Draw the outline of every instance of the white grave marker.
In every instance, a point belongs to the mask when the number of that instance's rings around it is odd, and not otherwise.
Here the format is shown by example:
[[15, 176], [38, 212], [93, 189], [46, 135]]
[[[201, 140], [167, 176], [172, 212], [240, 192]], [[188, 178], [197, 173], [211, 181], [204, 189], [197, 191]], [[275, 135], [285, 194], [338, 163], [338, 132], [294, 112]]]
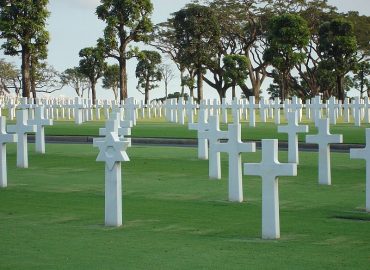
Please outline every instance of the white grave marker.
[[35, 136], [35, 148], [36, 152], [44, 154], [45, 152], [45, 137], [44, 126], [51, 125], [53, 125], [53, 120], [44, 118], [44, 107], [36, 107], [35, 112], [35, 118], [27, 122], [31, 125], [35, 125], [37, 128]]
[[229, 201], [238, 202], [243, 202], [242, 174], [241, 153], [248, 152], [255, 152], [255, 143], [243, 143], [241, 140], [241, 127], [240, 123], [229, 124], [227, 134], [228, 141], [225, 143], [215, 143], [215, 151], [228, 153], [229, 159], [229, 197]]
[[107, 135], [104, 139], [98, 138], [94, 139], [94, 146], [99, 147], [100, 151], [96, 160], [105, 162], [105, 226], [111, 226], [118, 227], [122, 225], [122, 191], [121, 168], [121, 161], [130, 161], [125, 151], [129, 142], [120, 140], [118, 136], [118, 125], [117, 120], [108, 120], [106, 125]]
[[306, 135], [306, 143], [311, 143], [318, 144], [319, 150], [319, 158], [318, 162], [319, 168], [318, 167], [319, 175], [319, 183], [325, 185], [331, 185], [331, 176], [330, 153], [330, 143], [342, 143], [343, 139], [342, 135], [338, 134], [330, 134], [329, 129], [329, 121], [326, 117], [326, 119], [320, 119], [316, 120], [316, 124], [318, 129], [318, 134], [314, 135]]
[[199, 111], [198, 119], [198, 123], [189, 123], [187, 127], [191, 130], [197, 130], [198, 138], [198, 158], [203, 160], [207, 160], [208, 158], [208, 140], [203, 138], [199, 138], [199, 134], [204, 131], [208, 130], [209, 126], [207, 119], [207, 114], [205, 109], [202, 107]]
[[261, 163], [244, 163], [244, 175], [254, 175], [261, 176], [262, 180], [262, 239], [276, 239], [280, 238], [280, 229], [279, 206], [278, 177], [281, 176], [297, 176], [297, 164], [283, 164], [278, 161], [278, 140], [262, 140], [262, 159]]
[[247, 107], [249, 110], [249, 126], [251, 127], [255, 127], [256, 125], [256, 120], [255, 109], [257, 109], [259, 108], [259, 104], [255, 104], [255, 98], [254, 96], [250, 96], [249, 99], [249, 103]]
[[219, 130], [219, 116], [217, 115], [209, 116], [208, 121], [208, 129], [204, 131], [199, 132], [198, 139], [207, 139], [209, 143], [209, 177], [212, 179], [220, 179], [221, 177], [220, 152], [217, 151], [216, 146], [220, 139], [227, 139], [228, 132]]
[[36, 132], [38, 128], [34, 125], [29, 125], [28, 122], [28, 114], [27, 110], [18, 110], [16, 113], [16, 125], [9, 125], [8, 128], [8, 132], [12, 133], [16, 133], [18, 137], [17, 148], [17, 167], [24, 168], [28, 168], [28, 150], [27, 137], [27, 133], [32, 132]]
[[0, 188], [4, 188], [7, 187], [7, 166], [6, 147], [6, 143], [10, 143], [9, 142], [13, 143], [17, 142], [17, 134], [7, 134], [6, 131], [6, 118], [2, 116], [1, 118], [0, 116], [0, 171], [1, 169], [0, 178]]
[[278, 126], [278, 133], [287, 133], [288, 135], [288, 162], [292, 163], [296, 163], [299, 164], [299, 159], [298, 138], [298, 133], [307, 133], [309, 128], [308, 129], [308, 125], [299, 125], [298, 122], [298, 111], [291, 111], [293, 112], [288, 112], [287, 117], [288, 121], [288, 125], [284, 126]]
[[364, 159], [366, 162], [366, 188], [365, 186], [366, 192], [365, 191], [366, 201], [366, 211], [370, 213], [370, 128], [366, 128], [366, 147], [362, 149], [350, 149], [350, 158], [353, 159]]

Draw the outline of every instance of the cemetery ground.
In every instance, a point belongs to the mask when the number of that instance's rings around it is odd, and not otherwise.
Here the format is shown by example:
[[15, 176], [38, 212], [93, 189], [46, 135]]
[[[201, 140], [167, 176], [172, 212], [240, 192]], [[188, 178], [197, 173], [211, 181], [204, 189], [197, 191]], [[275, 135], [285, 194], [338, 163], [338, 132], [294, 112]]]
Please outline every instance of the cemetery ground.
[[[168, 122], [163, 119], [156, 118], [152, 120], [139, 120], [137, 125], [132, 130], [132, 137], [141, 138], [172, 138], [193, 139], [197, 139], [197, 132], [193, 130], [189, 130], [187, 126]], [[67, 135], [74, 136], [98, 136], [99, 128], [104, 126], [103, 121], [92, 121], [84, 123], [81, 125], [76, 125], [71, 121], [55, 121], [54, 126], [45, 126], [45, 134], [48, 135], [63, 136]], [[287, 134], [279, 133], [277, 131], [277, 125], [270, 121], [266, 123], [257, 122], [256, 127], [249, 127], [247, 122], [242, 121], [242, 139], [247, 140], [276, 139], [287, 141]], [[365, 144], [365, 128], [370, 128], [370, 124], [362, 124], [361, 127], [357, 127], [352, 123], [342, 123], [344, 122], [329, 126], [331, 134], [343, 134], [344, 143], [355, 144]], [[317, 130], [313, 123], [304, 121], [299, 124], [305, 124], [309, 125], [309, 134], [316, 134]], [[298, 134], [299, 141], [304, 142], [305, 134]], [[227, 124], [219, 123], [222, 130], [227, 130]], [[286, 121], [283, 119], [281, 125], [286, 125]], [[15, 122], [8, 121], [9, 125], [10, 124]]]
[[[332, 186], [317, 185], [317, 153], [300, 152], [300, 163], [297, 177], [279, 177], [281, 240], [261, 240], [261, 181], [259, 177], [243, 176], [244, 203], [231, 203], [227, 201], [227, 156], [222, 153], [222, 180], [208, 180], [208, 161], [197, 159], [197, 148], [153, 146], [134, 146], [127, 151], [131, 161], [122, 163], [123, 177], [123, 205], [124, 227], [117, 229], [104, 227], [104, 164], [95, 161], [98, 150], [87, 144], [47, 144], [45, 155], [34, 154], [34, 144], [29, 147], [29, 169], [15, 168], [16, 153], [15, 145], [8, 144], [8, 188], [0, 190], [0, 269], [339, 269], [368, 269], [370, 258], [370, 216], [365, 211], [365, 160], [350, 160], [348, 153], [332, 153]], [[196, 138], [196, 133], [187, 127], [156, 120], [139, 122], [132, 130], [133, 137], [159, 137]], [[72, 135], [97, 136], [98, 128], [104, 125], [104, 121], [90, 122], [79, 126], [67, 121], [57, 121], [54, 126], [46, 129], [46, 135]], [[257, 128], [249, 128], [243, 123], [243, 139], [274, 138], [286, 139], [285, 134], [278, 134], [274, 123], [257, 123]], [[344, 133], [344, 141], [350, 143], [364, 143], [365, 125], [359, 128], [349, 124], [339, 124], [331, 127], [331, 133]], [[243, 162], [260, 162], [259, 152], [243, 155]], [[278, 158], [282, 162], [287, 162], [287, 152], [281, 151]], [[310, 134], [315, 132], [310, 125]]]

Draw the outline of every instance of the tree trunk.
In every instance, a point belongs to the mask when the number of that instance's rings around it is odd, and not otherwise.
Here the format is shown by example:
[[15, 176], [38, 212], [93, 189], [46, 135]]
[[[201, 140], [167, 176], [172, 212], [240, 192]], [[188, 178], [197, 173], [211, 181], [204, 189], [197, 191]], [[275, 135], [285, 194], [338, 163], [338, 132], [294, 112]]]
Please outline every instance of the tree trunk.
[[344, 102], [344, 93], [343, 80], [343, 76], [339, 75], [337, 75], [337, 87], [338, 99], [342, 101], [342, 105]]
[[221, 104], [222, 103], [222, 99], [225, 98], [225, 94], [227, 94], [223, 91], [217, 91], [220, 99]]
[[[165, 100], [167, 100], [168, 92], [168, 83], [169, 82], [165, 81]], [[183, 90], [183, 87], [182, 88]]]
[[30, 84], [31, 88], [30, 90], [32, 94], [33, 99], [36, 100], [36, 77], [35, 79], [36, 73], [36, 67], [37, 63], [34, 57], [31, 57], [30, 64]]
[[112, 88], [115, 100], [116, 102], [118, 98], [118, 87], [114, 87]]
[[285, 101], [287, 93], [288, 93], [288, 74], [287, 72], [283, 72], [282, 75], [281, 81], [280, 96], [282, 101]]
[[361, 98], [363, 98], [363, 95], [365, 91], [364, 88], [364, 72], [362, 71], [361, 70], [360, 75], [361, 80], [360, 84]]
[[[252, 65], [250, 61], [249, 60], [248, 68], [249, 73], [248, 74], [249, 78], [251, 82], [253, 95], [254, 95], [257, 104], [259, 101], [259, 97], [262, 83], [266, 77], [265, 72], [265, 67], [261, 67], [262, 74], [259, 70], [255, 70]], [[246, 53], [245, 56], [247, 56], [250, 60], [248, 53]], [[245, 94], [245, 90], [243, 89], [242, 89], [244, 94]]]
[[96, 84], [95, 80], [94, 83], [92, 80], [91, 85], [91, 89], [92, 97], [93, 105], [97, 104], [96, 103]]
[[31, 90], [33, 99], [35, 100], [37, 96], [36, 91], [36, 83], [34, 78], [32, 76], [31, 79]]
[[183, 85], [184, 75], [184, 70], [181, 70], [180, 73], [181, 87], [181, 94], [184, 95], [185, 87], [184, 83]]
[[22, 73], [22, 96], [25, 97], [29, 98], [30, 96], [31, 83], [30, 82], [30, 56], [31, 56], [30, 52], [30, 48], [26, 47], [28, 46], [23, 46], [22, 49], [22, 67], [21, 65]]
[[200, 68], [198, 68], [197, 73], [197, 83], [198, 99], [198, 103], [200, 103], [200, 102], [203, 98], [203, 78], [202, 69]]
[[150, 87], [149, 82], [149, 78], [146, 78], [145, 91], [145, 95], [144, 102], [147, 106], [149, 99], [149, 85]]
[[236, 87], [234, 83], [232, 86], [232, 98], [233, 100], [236, 96]]
[[120, 101], [125, 100], [127, 97], [127, 74], [126, 59], [123, 57], [121, 57], [120, 60], [120, 97]]
[[194, 87], [189, 87], [190, 97], [193, 97], [194, 99]]

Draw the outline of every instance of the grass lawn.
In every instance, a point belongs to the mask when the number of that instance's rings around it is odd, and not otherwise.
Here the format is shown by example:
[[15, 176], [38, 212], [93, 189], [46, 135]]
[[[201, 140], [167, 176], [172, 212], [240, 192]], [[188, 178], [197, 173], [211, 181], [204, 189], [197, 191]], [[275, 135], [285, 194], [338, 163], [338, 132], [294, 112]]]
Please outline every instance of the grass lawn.
[[[155, 119], [149, 120], [139, 120], [136, 125], [132, 130], [132, 136], [135, 137], [172, 138], [197, 138], [197, 132], [188, 129], [187, 124], [183, 125], [167, 122], [163, 119]], [[104, 121], [92, 121], [86, 122], [81, 125], [77, 125], [70, 121], [55, 121], [53, 126], [49, 126], [45, 127], [45, 135], [73, 135], [98, 136], [98, 128], [104, 126]], [[277, 133], [277, 125], [270, 121], [266, 123], [258, 122], [256, 127], [249, 127], [249, 122], [242, 122], [242, 138], [249, 140], [260, 140], [261, 138], [272, 139], [287, 140], [287, 134]], [[343, 134], [344, 143], [365, 143], [365, 128], [370, 128], [370, 124], [364, 124], [360, 127], [356, 127], [353, 123], [339, 123], [336, 125], [331, 125], [330, 130], [332, 134]], [[312, 123], [305, 122], [304, 124], [309, 124], [309, 134], [315, 134], [318, 132]], [[299, 141], [304, 142], [306, 134], [299, 134]], [[220, 129], [227, 130], [227, 125], [222, 124]], [[285, 125], [286, 121], [281, 123]]]
[[[332, 186], [318, 186], [317, 181], [317, 153], [301, 152], [298, 177], [280, 177], [280, 201], [281, 239], [277, 241], [261, 241], [261, 179], [248, 176], [243, 177], [245, 203], [227, 203], [227, 156], [222, 156], [222, 181], [208, 180], [208, 161], [197, 160], [196, 148], [154, 147], [133, 147], [128, 150], [131, 161], [123, 164], [123, 191], [124, 227], [118, 229], [104, 228], [104, 164], [95, 162], [98, 150], [90, 145], [69, 145], [47, 144], [47, 155], [36, 155], [32, 144], [30, 144], [29, 169], [19, 169], [15, 167], [15, 145], [8, 145], [8, 188], [0, 190], [0, 269], [154, 269], [369, 269], [370, 257], [370, 214], [364, 213], [365, 197], [365, 163], [360, 160], [350, 160], [348, 154], [332, 153]], [[260, 152], [243, 156], [243, 161], [259, 162]], [[287, 152], [280, 152], [280, 161], [287, 161]]]
[[[170, 138], [197, 138], [197, 132], [188, 129], [187, 123], [183, 125], [168, 122], [162, 117], [147, 119], [149, 118], [142, 119], [139, 117], [136, 125], [132, 130], [132, 137]], [[45, 127], [45, 134], [60, 136], [66, 135], [77, 136], [98, 136], [99, 128], [104, 126], [104, 119], [99, 121], [90, 121], [86, 122], [81, 125], [77, 125], [72, 121], [60, 120], [54, 121], [54, 125]], [[287, 141], [287, 134], [277, 133], [277, 128], [272, 119], [268, 118], [268, 122], [264, 123], [260, 122], [258, 109], [256, 112], [256, 127], [249, 127], [249, 121], [241, 120], [242, 126], [242, 138], [248, 140], [259, 140], [262, 138], [269, 138]], [[342, 117], [338, 117], [337, 125], [331, 125], [330, 130], [332, 134], [343, 134], [344, 143], [365, 143], [365, 128], [370, 128], [370, 124], [362, 123], [361, 127], [354, 126], [352, 118], [350, 123], [344, 123]], [[307, 121], [305, 114], [303, 110], [302, 124], [309, 124], [309, 134], [315, 134], [317, 131], [312, 121]], [[306, 134], [299, 134], [299, 141], [304, 142]], [[287, 124], [281, 111], [281, 119], [283, 125]], [[221, 129], [227, 130], [227, 125], [221, 123]], [[231, 112], [229, 109], [229, 122], [232, 121]], [[14, 124], [15, 121], [8, 121], [7, 124]], [[7, 115], [7, 111], [3, 110], [3, 115]], [[103, 112], [101, 114], [103, 119]]]

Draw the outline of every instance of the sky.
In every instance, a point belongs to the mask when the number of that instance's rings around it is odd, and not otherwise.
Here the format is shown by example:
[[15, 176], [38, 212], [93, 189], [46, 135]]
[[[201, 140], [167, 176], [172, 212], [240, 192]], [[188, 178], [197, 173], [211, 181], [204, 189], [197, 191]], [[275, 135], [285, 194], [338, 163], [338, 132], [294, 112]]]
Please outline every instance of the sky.
[[[99, 4], [100, 0], [49, 0], [49, 6], [50, 16], [47, 27], [51, 37], [49, 45], [48, 63], [56, 68], [60, 72], [78, 65], [79, 60], [78, 53], [82, 48], [96, 45], [96, 40], [103, 35], [104, 23], [98, 19], [95, 13], [95, 9]], [[152, 19], [154, 23], [166, 21], [170, 14], [179, 10], [191, 1], [189, 0], [152, 0], [154, 8]], [[361, 14], [370, 16], [370, 0], [328, 0], [329, 4], [337, 7], [340, 12], [346, 12], [350, 10], [356, 10]], [[136, 60], [129, 60], [128, 65], [128, 96], [133, 96], [139, 100], [143, 100], [143, 95], [136, 90], [137, 79], [135, 77]], [[97, 99], [113, 99], [114, 97], [110, 90], [103, 89], [98, 85], [97, 94]], [[174, 65], [173, 67], [177, 77], [170, 84], [169, 93], [180, 91], [179, 80], [179, 74]], [[76, 92], [72, 89], [66, 87], [61, 91], [55, 92], [52, 96], [62, 96], [74, 97]], [[161, 84], [159, 88], [152, 90], [150, 94], [150, 99], [156, 98], [164, 96], [164, 86]], [[205, 85], [204, 94], [205, 98], [218, 98], [217, 92]], [[19, 64], [19, 59], [11, 58], [12, 62]], [[170, 63], [169, 59], [163, 58], [164, 62]], [[262, 87], [267, 88], [269, 82]], [[111, 64], [116, 63], [112, 60]]]

